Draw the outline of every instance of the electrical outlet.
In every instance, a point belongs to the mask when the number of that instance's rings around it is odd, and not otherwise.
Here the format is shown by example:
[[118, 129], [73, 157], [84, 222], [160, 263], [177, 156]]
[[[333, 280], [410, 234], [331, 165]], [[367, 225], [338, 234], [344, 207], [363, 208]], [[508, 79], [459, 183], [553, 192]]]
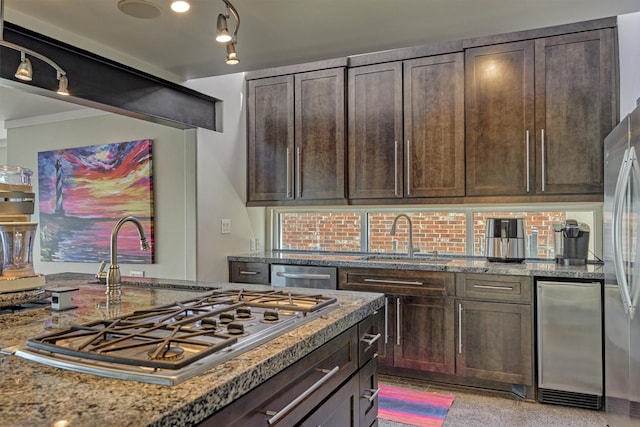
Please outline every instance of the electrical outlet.
[[221, 234], [230, 234], [231, 232], [231, 219], [221, 219]]
[[255, 251], [256, 249], [256, 239], [250, 238], [250, 251]]
[[255, 243], [255, 250], [258, 251], [260, 250], [260, 239], [258, 238], [256, 238], [254, 239]]
[[144, 271], [140, 270], [131, 270], [130, 272], [130, 276], [133, 277], [145, 277], [145, 275]]

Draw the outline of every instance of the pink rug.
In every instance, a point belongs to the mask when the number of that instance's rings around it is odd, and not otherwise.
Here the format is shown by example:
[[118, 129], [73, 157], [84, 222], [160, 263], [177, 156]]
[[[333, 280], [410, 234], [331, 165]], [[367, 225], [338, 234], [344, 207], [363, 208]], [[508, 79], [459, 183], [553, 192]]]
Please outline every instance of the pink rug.
[[452, 395], [445, 395], [433, 392], [428, 392], [387, 385], [383, 384], [379, 384], [380, 390], [378, 397], [379, 406], [378, 413], [378, 417], [384, 419], [422, 427], [437, 427], [442, 426], [448, 410], [456, 397]]

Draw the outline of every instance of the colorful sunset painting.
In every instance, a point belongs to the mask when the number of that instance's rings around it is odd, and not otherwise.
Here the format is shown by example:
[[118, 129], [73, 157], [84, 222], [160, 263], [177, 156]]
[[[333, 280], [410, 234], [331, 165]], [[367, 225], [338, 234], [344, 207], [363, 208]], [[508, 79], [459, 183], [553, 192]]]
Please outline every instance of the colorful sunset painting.
[[142, 222], [151, 250], [141, 251], [137, 228], [131, 223], [124, 223], [118, 234], [118, 263], [154, 263], [152, 139], [141, 140], [42, 152], [38, 152], [38, 196], [41, 261], [60, 262], [109, 262], [111, 235], [114, 225], [120, 218], [132, 215]]

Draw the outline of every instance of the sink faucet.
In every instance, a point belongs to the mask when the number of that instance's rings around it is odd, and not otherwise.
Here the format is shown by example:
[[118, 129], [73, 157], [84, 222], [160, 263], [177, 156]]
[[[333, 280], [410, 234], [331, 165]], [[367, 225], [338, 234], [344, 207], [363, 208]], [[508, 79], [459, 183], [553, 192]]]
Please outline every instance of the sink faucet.
[[408, 255], [411, 259], [414, 255], [414, 251], [419, 251], [419, 249], [414, 249], [413, 244], [413, 225], [411, 220], [407, 214], [400, 214], [395, 217], [390, 232], [391, 236], [395, 236], [396, 232], [397, 221], [402, 217], [406, 218], [408, 222], [408, 231], [409, 235], [408, 240]]
[[106, 293], [110, 296], [119, 296], [121, 293], [121, 276], [119, 267], [117, 264], [117, 239], [118, 233], [122, 225], [127, 222], [132, 222], [137, 228], [140, 240], [140, 246], [141, 250], [149, 250], [149, 245], [145, 237], [142, 225], [138, 219], [132, 216], [127, 216], [118, 220], [113, 229], [111, 234], [110, 251], [110, 265], [106, 277]]

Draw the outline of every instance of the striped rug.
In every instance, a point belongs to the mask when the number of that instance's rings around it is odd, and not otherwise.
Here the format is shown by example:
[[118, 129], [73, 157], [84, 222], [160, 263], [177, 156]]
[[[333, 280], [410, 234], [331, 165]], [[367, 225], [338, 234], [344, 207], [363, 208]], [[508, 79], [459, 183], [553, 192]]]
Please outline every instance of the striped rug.
[[442, 426], [447, 412], [454, 400], [455, 396], [398, 387], [385, 384], [379, 383], [380, 391], [378, 397], [379, 404], [378, 417], [384, 419], [420, 427], [437, 427]]

